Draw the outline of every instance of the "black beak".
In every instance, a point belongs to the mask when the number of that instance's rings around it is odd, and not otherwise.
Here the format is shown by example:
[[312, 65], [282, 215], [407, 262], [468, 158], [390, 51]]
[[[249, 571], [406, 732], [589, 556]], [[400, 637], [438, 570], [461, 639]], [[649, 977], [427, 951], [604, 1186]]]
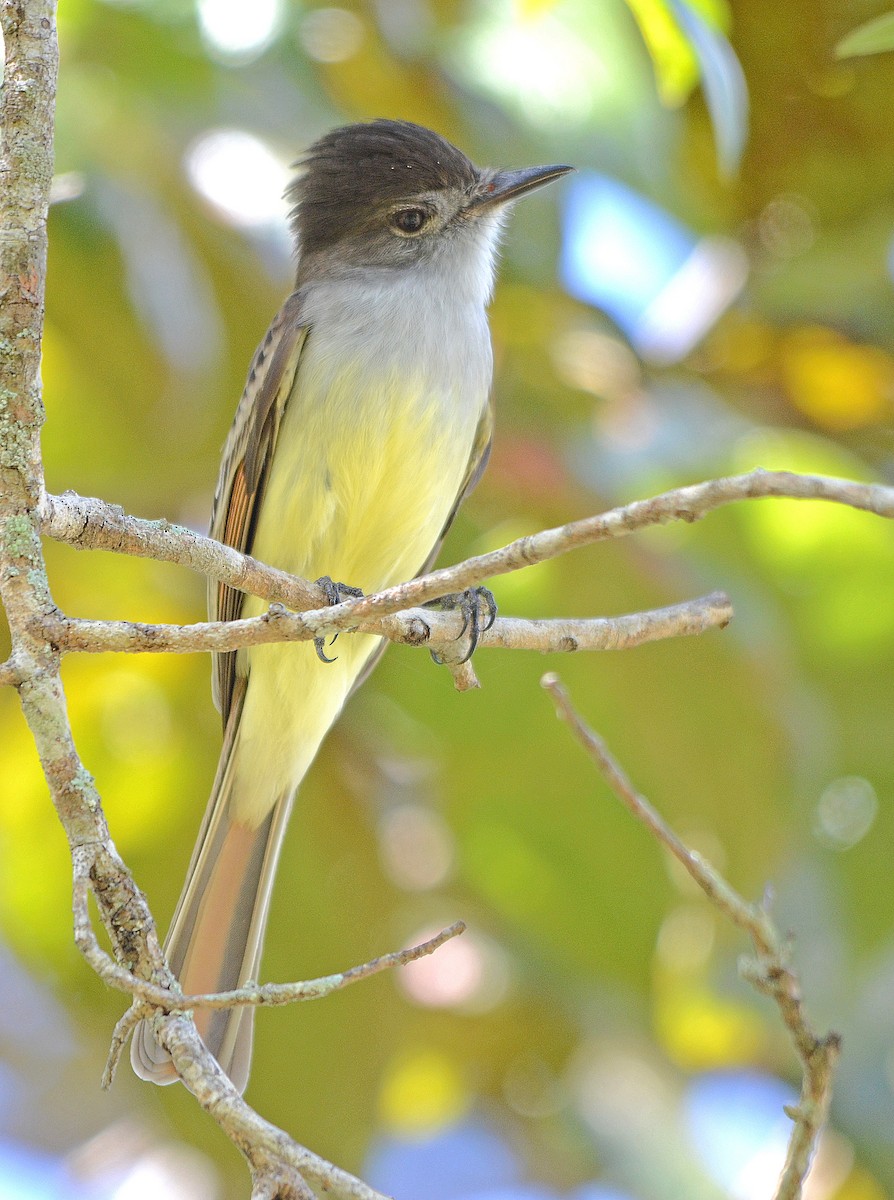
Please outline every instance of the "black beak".
[[524, 168], [516, 170], [501, 170], [480, 185], [480, 189], [468, 206], [468, 211], [475, 215], [515, 200], [538, 188], [550, 183], [575, 169], [567, 165], [550, 165]]

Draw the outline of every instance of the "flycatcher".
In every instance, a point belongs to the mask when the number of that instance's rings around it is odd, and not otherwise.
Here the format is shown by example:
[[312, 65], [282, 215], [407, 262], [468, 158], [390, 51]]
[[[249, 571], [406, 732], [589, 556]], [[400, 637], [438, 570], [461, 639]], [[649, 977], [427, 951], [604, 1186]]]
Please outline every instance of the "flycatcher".
[[[492, 354], [486, 308], [492, 292], [498, 236], [509, 203], [572, 169], [557, 165], [514, 170], [481, 169], [435, 132], [406, 122], [380, 120], [333, 130], [312, 146], [287, 194], [298, 253], [295, 289], [274, 319], [254, 358], [224, 451], [211, 519], [212, 537], [290, 573], [312, 579], [325, 575], [370, 593], [406, 581], [433, 562], [448, 526], [485, 467], [491, 439]], [[295, 792], [347, 698], [371, 667], [382, 639], [355, 633], [341, 637], [336, 660], [324, 662], [309, 643], [275, 644], [215, 655], [213, 689], [224, 727], [223, 747], [211, 795], [166, 946], [168, 961], [186, 994], [225, 991], [257, 979], [274, 875]], [[200, 1035], [237, 1088], [244, 1090], [249, 1076], [254, 1008], [195, 1012]], [[135, 1033], [130, 1057], [137, 1075], [163, 1085], [177, 1080], [170, 1059], [144, 1022]], [[261, 614], [266, 603], [214, 582], [208, 591], [211, 620]]]

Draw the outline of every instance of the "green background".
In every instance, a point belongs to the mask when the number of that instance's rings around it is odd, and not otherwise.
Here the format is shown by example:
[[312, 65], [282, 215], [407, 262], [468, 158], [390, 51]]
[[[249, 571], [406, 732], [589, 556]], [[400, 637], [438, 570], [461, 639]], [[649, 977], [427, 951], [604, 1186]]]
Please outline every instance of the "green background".
[[[460, 917], [470, 923], [469, 950], [443, 971], [473, 975], [457, 1002], [421, 1005], [390, 974], [325, 1001], [259, 1015], [250, 1101], [306, 1145], [357, 1172], [377, 1136], [421, 1136], [485, 1113], [528, 1163], [529, 1177], [557, 1193], [602, 1176], [645, 1200], [721, 1195], [681, 1131], [685, 1089], [702, 1072], [747, 1066], [797, 1083], [797, 1068], [772, 1006], [736, 978], [742, 944], [609, 795], [538, 685], [544, 670], [556, 670], [642, 790], [750, 898], [772, 886], [781, 927], [792, 930], [810, 1012], [845, 1037], [825, 1164], [828, 1199], [879, 1200], [894, 1190], [894, 758], [894, 530], [876, 518], [826, 505], [764, 500], [577, 553], [494, 583], [504, 614], [613, 615], [726, 588], [737, 610], [729, 630], [624, 652], [564, 657], [482, 650], [476, 660], [482, 691], [459, 696], [425, 654], [393, 647], [331, 735], [300, 794], [274, 901], [264, 978], [307, 978], [363, 961]], [[745, 290], [688, 357], [669, 366], [641, 362], [606, 317], [567, 296], [555, 280], [563, 199], [555, 187], [518, 207], [506, 237], [493, 311], [498, 422], [492, 466], [452, 530], [442, 563], [642, 495], [758, 465], [891, 480], [894, 359], [892, 57], [835, 61], [835, 41], [876, 11], [866, 4], [700, 6], [705, 21], [728, 32], [747, 80], [751, 127], [738, 172], [720, 171], [715, 142], [744, 132], [736, 113], [707, 111], [694, 52], [662, 2], [385, 3], [330, 9], [287, 3], [269, 47], [238, 58], [215, 46], [190, 0], [63, 4], [57, 155], [61, 199], [51, 210], [45, 365], [47, 483], [205, 530], [219, 454], [252, 352], [289, 285], [281, 234], [229, 220], [192, 186], [185, 162], [211, 129], [245, 130], [286, 164], [330, 125], [383, 115], [432, 125], [482, 163], [568, 162], [609, 173], [667, 209], [699, 235], [734, 238], [749, 258]], [[107, 1042], [123, 998], [104, 990], [73, 949], [67, 856], [13, 692], [0, 695], [0, 910], [11, 1009], [34, 1015], [0, 1042], [13, 1085], [9, 1136], [70, 1155], [111, 1127], [118, 1146], [191, 1145], [216, 1162], [221, 1196], [248, 1194], [239, 1160], [183, 1089], [151, 1090], [122, 1069], [111, 1095], [97, 1090]], [[215, 765], [220, 736], [204, 656], [79, 656], [65, 660], [64, 677], [78, 748], [100, 787], [115, 840], [164, 927], [172, 913]], [[175, 567], [46, 545], [56, 603], [73, 615], [187, 623], [204, 616], [203, 581]], [[432, 868], [415, 882], [390, 864], [401, 848]]]

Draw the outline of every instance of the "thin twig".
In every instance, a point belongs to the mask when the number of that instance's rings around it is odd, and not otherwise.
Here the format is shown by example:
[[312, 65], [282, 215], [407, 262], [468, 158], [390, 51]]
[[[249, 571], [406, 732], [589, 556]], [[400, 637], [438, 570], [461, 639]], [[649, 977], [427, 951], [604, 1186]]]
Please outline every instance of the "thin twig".
[[[741, 500], [773, 497], [838, 503], [887, 518], [894, 518], [894, 488], [831, 477], [760, 470], [683, 487], [516, 540], [499, 549], [365, 597], [347, 600], [329, 609], [313, 636], [322, 636], [359, 626], [359, 622], [403, 611], [452, 592], [460, 592], [487, 579], [542, 562], [585, 545], [618, 538], [647, 527], [677, 521], [694, 522], [715, 509]], [[41, 508], [43, 533], [74, 545], [176, 561], [239, 589], [298, 610], [322, 607], [324, 599], [316, 585], [288, 576], [182, 527], [125, 516], [119, 508], [67, 492], [64, 496], [45, 496]]]
[[471, 659], [456, 663], [445, 661], [441, 658], [439, 661], [443, 662], [452, 675], [455, 689], [460, 692], [466, 692], [480, 688], [481, 684]]
[[[433, 953], [447, 941], [462, 934], [466, 928], [464, 921], [456, 921], [425, 942], [409, 948], [385, 954], [367, 962], [340, 972], [310, 980], [276, 984], [261, 984], [249, 983], [238, 989], [218, 993], [182, 994], [156, 988], [151, 1003], [165, 1011], [183, 1011], [197, 1008], [215, 1010], [243, 1007], [274, 1007], [324, 998], [361, 980], [397, 966], [403, 966]], [[136, 985], [125, 989], [142, 998], [149, 998], [138, 980]]]
[[127, 515], [121, 507], [94, 498], [82, 497], [71, 491], [58, 496], [44, 493], [40, 508], [42, 533], [81, 549], [99, 549], [179, 564], [207, 577], [215, 578], [237, 589], [299, 610], [325, 607], [327, 601], [326, 593], [320, 586], [265, 565], [252, 558], [183, 526], [163, 520], [148, 520]]
[[115, 1024], [111, 1038], [105, 1066], [101, 1078], [101, 1086], [103, 1090], [111, 1090], [120, 1060], [130, 1036], [137, 1024], [143, 1019], [152, 1016], [151, 1006], [135, 1000]]
[[[202, 622], [185, 625], [154, 625], [136, 622], [86, 620], [54, 615], [38, 620], [41, 631], [60, 652], [186, 653], [230, 650], [274, 642], [307, 641], [319, 635], [318, 630], [327, 628], [329, 608], [294, 614], [275, 604], [267, 614], [228, 622]], [[734, 615], [728, 597], [720, 591], [659, 609], [615, 617], [532, 619], [497, 617], [492, 626], [479, 634], [478, 649], [494, 648], [556, 653], [626, 649], [655, 640], [698, 634], [727, 625]], [[444, 657], [444, 650], [463, 636], [463, 619], [459, 613], [412, 609], [406, 613], [357, 624], [358, 632], [382, 633], [391, 640], [413, 646], [424, 646]]]
[[715, 591], [705, 596], [657, 609], [614, 617], [541, 619], [498, 618], [490, 629], [481, 634], [480, 647], [533, 650], [543, 653], [574, 653], [580, 651], [625, 650], [657, 640], [698, 635], [728, 625], [734, 616], [730, 598], [723, 592]]
[[683, 866], [717, 908], [750, 936], [757, 959], [747, 965], [744, 975], [750, 982], [776, 1002], [801, 1062], [803, 1074], [799, 1105], [786, 1110], [794, 1122], [785, 1163], [774, 1200], [799, 1200], [815, 1146], [827, 1116], [834, 1070], [840, 1052], [841, 1038], [835, 1033], [817, 1036], [804, 1009], [799, 980], [789, 961], [787, 941], [781, 937], [765, 906], [748, 904], [706, 860], [687, 847], [645, 798], [639, 793], [600, 737], [580, 718], [558, 677], [550, 672], [542, 678], [542, 686], [551, 694], [559, 716], [566, 721], [620, 801]]
[[27, 674], [16, 658], [11, 657], [5, 662], [0, 665], [0, 686], [10, 686], [17, 687], [27, 678]]
[[[153, 1008], [168, 1012], [202, 1009], [218, 1010], [239, 1007], [272, 1007], [324, 998], [357, 982], [397, 966], [403, 966], [432, 954], [446, 942], [466, 931], [466, 924], [458, 920], [424, 942], [396, 952], [391, 952], [341, 972], [310, 980], [278, 984], [248, 984], [238, 989], [218, 993], [184, 994], [148, 983], [120, 970], [101, 949], [93, 936], [85, 955], [96, 972], [109, 984], [134, 995], [135, 1001], [115, 1026], [103, 1080], [103, 1087], [110, 1087], [122, 1048], [130, 1032], [140, 1020], [152, 1016]], [[84, 950], [84, 939], [79, 937], [78, 944]]]
[[192, 1010], [197, 1008], [217, 1010], [238, 1007], [273, 1007], [323, 998], [368, 977], [397, 966], [403, 966], [433, 953], [449, 940], [464, 933], [467, 925], [462, 921], [455, 922], [424, 942], [408, 948], [388, 953], [346, 970], [310, 980], [278, 984], [249, 983], [238, 989], [216, 993], [184, 994], [178, 988], [162, 986], [136, 976], [118, 965], [100, 946], [90, 922], [88, 904], [88, 879], [82, 865], [84, 855], [76, 853], [73, 898], [75, 942], [94, 971], [111, 987], [129, 994], [143, 1005], [167, 1012]]

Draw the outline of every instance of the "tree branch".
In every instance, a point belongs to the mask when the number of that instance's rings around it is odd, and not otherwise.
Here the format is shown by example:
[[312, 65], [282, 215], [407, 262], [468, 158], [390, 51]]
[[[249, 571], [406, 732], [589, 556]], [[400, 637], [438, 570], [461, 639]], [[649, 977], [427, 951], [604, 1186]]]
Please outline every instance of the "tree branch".
[[[268, 612], [256, 617], [224, 622], [201, 622], [188, 625], [156, 625], [134, 622], [73, 619], [60, 614], [40, 620], [40, 629], [60, 652], [121, 652], [184, 653], [233, 650], [259, 644], [310, 640], [316, 637], [317, 619], [325, 621], [328, 608], [295, 614], [275, 603]], [[660, 609], [611, 618], [569, 618], [538, 620], [498, 617], [491, 628], [480, 633], [479, 648], [493, 647], [548, 653], [624, 649], [663, 638], [695, 635], [728, 624], [734, 614], [727, 595], [717, 593]], [[437, 650], [456, 642], [463, 634], [463, 617], [457, 612], [412, 609], [404, 613], [360, 623], [354, 627], [361, 632], [380, 634], [395, 642]]]
[[682, 865], [718, 910], [749, 935], [757, 958], [744, 964], [742, 975], [776, 1003], [802, 1065], [802, 1084], [799, 1105], [786, 1111], [794, 1122], [785, 1165], [774, 1200], [799, 1200], [816, 1143], [827, 1116], [834, 1070], [840, 1052], [841, 1038], [835, 1033], [817, 1036], [804, 1009], [799, 980], [789, 961], [788, 944], [780, 935], [765, 906], [747, 903], [705, 859], [687, 847], [645, 798], [639, 794], [602, 739], [579, 716], [558, 677], [550, 672], [542, 678], [542, 686], [551, 694], [559, 716], [566, 721], [619, 800]]
[[[75, 903], [78, 907], [88, 879], [119, 963], [170, 990], [178, 985], [165, 964], [147, 903], [114, 848], [94, 783], [81, 763], [73, 743], [59, 671], [59, 652], [43, 634], [39, 618], [55, 615], [42, 554], [38, 509], [44, 486], [39, 439], [43, 416], [39, 377], [46, 255], [46, 218], [52, 167], [52, 130], [58, 54], [52, 0], [25, 0], [0, 5], [5, 64], [0, 100], [0, 492], [0, 595], [9, 624], [13, 652], [0, 671], [16, 685], [58, 815], [69, 843], [76, 876]], [[379, 1193], [296, 1144], [285, 1133], [262, 1119], [242, 1100], [204, 1046], [189, 1015], [159, 1013], [153, 1021], [180, 1074], [202, 1105], [245, 1155], [251, 1169], [254, 1195], [314, 1200], [307, 1178], [324, 1191], [355, 1200], [385, 1200]]]
[[433, 953], [447, 941], [463, 933], [467, 927], [463, 921], [455, 922], [424, 942], [408, 948], [386, 954], [347, 970], [310, 980], [280, 984], [247, 984], [239, 989], [218, 993], [184, 994], [178, 986], [165, 986], [148, 979], [139, 978], [123, 968], [103, 951], [92, 928], [87, 901], [89, 886], [89, 855], [79, 848], [74, 855], [74, 885], [73, 898], [75, 942], [94, 971], [109, 986], [130, 994], [143, 1007], [149, 1005], [164, 1012], [183, 1011], [199, 1008], [220, 1009], [239, 1007], [273, 1007], [323, 998], [368, 977], [396, 966], [402, 966]]
[[179, 562], [236, 588], [299, 610], [316, 609], [305, 616], [314, 638], [361, 627], [361, 622], [406, 610], [452, 592], [458, 592], [491, 578], [537, 564], [595, 542], [616, 539], [647, 527], [678, 521], [694, 522], [719, 507], [746, 499], [777, 498], [825, 500], [894, 519], [894, 488], [829, 477], [760, 470], [683, 487], [516, 540], [499, 549], [365, 597], [347, 600], [328, 608], [318, 586], [285, 574], [181, 527], [124, 516], [119, 508], [70, 494], [44, 497], [43, 532], [79, 547], [100, 548]]
[[44, 493], [41, 504], [42, 533], [80, 549], [103, 550], [178, 564], [234, 588], [299, 611], [326, 608], [327, 595], [320, 586], [290, 575], [189, 529], [163, 520], [152, 521], [127, 515], [120, 506], [66, 492], [60, 496]]
[[199, 1008], [270, 1007], [323, 998], [354, 983], [395, 966], [402, 966], [433, 953], [447, 941], [463, 933], [466, 929], [465, 922], [457, 921], [425, 942], [403, 950], [389, 953], [342, 972], [308, 981], [264, 985], [250, 984], [230, 992], [190, 995], [140, 979], [119, 967], [100, 947], [89, 920], [86, 887], [80, 887], [76, 875], [75, 888], [75, 912], [76, 942], [96, 974], [110, 986], [131, 994], [134, 998], [130, 1007], [116, 1023], [102, 1080], [102, 1088], [107, 1091], [112, 1085], [121, 1054], [131, 1033], [139, 1021], [152, 1018], [155, 1011], [167, 1013], [186, 1012]]

